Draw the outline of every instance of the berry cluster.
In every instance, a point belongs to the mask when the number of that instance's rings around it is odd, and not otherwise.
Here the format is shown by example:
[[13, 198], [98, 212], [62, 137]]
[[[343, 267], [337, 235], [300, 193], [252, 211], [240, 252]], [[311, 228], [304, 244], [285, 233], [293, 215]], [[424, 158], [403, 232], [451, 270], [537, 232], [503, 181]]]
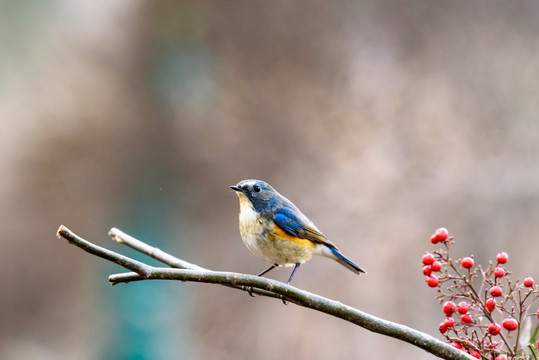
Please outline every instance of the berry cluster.
[[509, 258], [506, 252], [497, 253], [496, 262], [490, 261], [488, 266], [484, 269], [479, 265], [474, 267], [473, 255], [454, 261], [449, 256], [449, 251], [454, 242], [445, 228], [439, 228], [430, 238], [431, 243], [444, 245], [442, 249], [431, 253], [427, 252], [422, 257], [423, 271], [428, 287], [437, 288], [438, 294], [436, 298], [440, 300], [446, 319], [439, 324], [439, 330], [451, 345], [468, 353], [475, 358], [493, 360], [522, 359], [539, 359], [539, 353], [539, 322], [532, 326], [533, 319], [539, 318], [539, 309], [531, 313], [532, 306], [539, 298], [539, 290], [531, 277], [513, 283], [510, 278], [511, 273], [504, 267]]

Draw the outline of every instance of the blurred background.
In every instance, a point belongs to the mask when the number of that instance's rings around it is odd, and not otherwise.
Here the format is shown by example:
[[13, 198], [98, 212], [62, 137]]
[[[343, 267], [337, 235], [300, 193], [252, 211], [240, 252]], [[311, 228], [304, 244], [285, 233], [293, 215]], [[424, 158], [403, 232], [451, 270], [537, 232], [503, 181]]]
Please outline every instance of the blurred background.
[[[137, 258], [148, 260], [110, 240], [106, 232], [114, 226], [160, 249], [207, 268], [256, 274], [267, 267], [241, 243], [237, 222], [238, 200], [229, 186], [247, 178], [264, 179], [299, 206], [342, 251], [369, 272], [360, 278], [328, 259], [316, 258], [301, 267], [294, 280], [294, 285], [439, 337], [438, 326], [444, 315], [420, 271], [423, 251], [437, 249], [428, 240], [436, 228], [444, 225], [456, 239], [454, 257], [474, 255], [477, 263], [487, 264], [502, 249], [511, 255], [507, 268], [518, 278], [538, 276], [539, 184], [539, 4], [520, 2], [326, 1], [173, 2], [111, 1], [74, 2], [58, 0], [49, 2], [9, 1], [0, 2], [0, 173], [0, 245], [0, 359], [239, 359], [312, 358], [431, 359], [431, 355], [406, 343], [384, 337], [320, 313], [212, 285], [157, 281], [109, 286], [107, 275], [124, 270], [58, 240], [54, 234], [61, 223], [92, 242]], [[272, 272], [271, 277], [286, 281], [290, 268]]]

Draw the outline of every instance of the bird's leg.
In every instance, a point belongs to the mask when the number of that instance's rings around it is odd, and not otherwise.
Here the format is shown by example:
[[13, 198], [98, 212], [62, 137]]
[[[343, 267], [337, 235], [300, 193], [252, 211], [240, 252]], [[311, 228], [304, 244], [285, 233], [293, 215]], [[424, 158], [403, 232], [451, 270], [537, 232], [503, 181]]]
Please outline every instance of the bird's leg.
[[273, 265], [267, 269], [257, 275], [258, 276], [262, 276], [267, 273], [273, 269], [278, 265], [276, 264], [274, 265]]
[[300, 263], [296, 263], [294, 268], [286, 284], [288, 285], [291, 281], [293, 277], [300, 265]]
[[[288, 285], [291, 281], [294, 275], [301, 264], [300, 263], [296, 263], [294, 268], [286, 284]], [[286, 305], [288, 304], [286, 300], [287, 299], [283, 297], [282, 300], [284, 305]]]
[[[270, 267], [257, 275], [258, 276], [262, 276], [267, 273], [279, 265], [275, 264]], [[255, 297], [254, 296], [252, 292], [253, 288], [251, 287], [249, 287], [247, 291], [251, 297]]]

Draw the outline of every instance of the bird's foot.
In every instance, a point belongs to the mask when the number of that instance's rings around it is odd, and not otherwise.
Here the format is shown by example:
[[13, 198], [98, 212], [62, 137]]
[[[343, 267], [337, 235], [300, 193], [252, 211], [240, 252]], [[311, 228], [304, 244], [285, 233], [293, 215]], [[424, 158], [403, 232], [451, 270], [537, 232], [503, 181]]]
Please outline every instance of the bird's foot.
[[251, 297], [255, 297], [255, 294], [253, 292], [253, 287], [251, 286], [247, 287], [244, 287], [244, 291], [245, 289]]

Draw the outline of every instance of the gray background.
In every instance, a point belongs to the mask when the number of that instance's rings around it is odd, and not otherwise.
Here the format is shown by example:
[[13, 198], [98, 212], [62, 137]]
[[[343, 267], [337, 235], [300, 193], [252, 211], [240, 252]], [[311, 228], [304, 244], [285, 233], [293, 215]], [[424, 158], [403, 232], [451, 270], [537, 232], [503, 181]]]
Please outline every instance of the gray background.
[[[372, 314], [436, 335], [443, 313], [421, 274], [420, 258], [424, 251], [436, 249], [428, 240], [435, 228], [445, 225], [456, 238], [454, 257], [474, 255], [477, 263], [487, 264], [502, 249], [511, 254], [507, 267], [517, 279], [537, 274], [537, 235], [539, 231], [539, 7], [536, 2], [386, 1], [231, 1], [169, 2], [115, 1], [72, 2], [59, 0], [44, 3], [4, 1], [0, 6], [0, 174], [0, 246], [0, 359], [142, 359], [313, 358], [427, 359], [433, 357], [412, 346], [309, 310], [215, 286], [158, 281], [110, 287], [105, 276], [122, 269], [90, 256], [54, 237], [60, 223], [100, 245], [137, 256], [107, 238], [107, 231], [114, 226], [189, 261], [215, 269], [258, 274], [267, 265], [249, 253], [240, 240], [237, 224], [238, 200], [228, 186], [246, 178], [262, 178], [295, 202], [342, 251], [369, 272], [360, 278], [330, 260], [317, 258], [301, 267], [293, 285], [338, 300]], [[286, 281], [290, 270], [273, 271], [271, 277]]]

